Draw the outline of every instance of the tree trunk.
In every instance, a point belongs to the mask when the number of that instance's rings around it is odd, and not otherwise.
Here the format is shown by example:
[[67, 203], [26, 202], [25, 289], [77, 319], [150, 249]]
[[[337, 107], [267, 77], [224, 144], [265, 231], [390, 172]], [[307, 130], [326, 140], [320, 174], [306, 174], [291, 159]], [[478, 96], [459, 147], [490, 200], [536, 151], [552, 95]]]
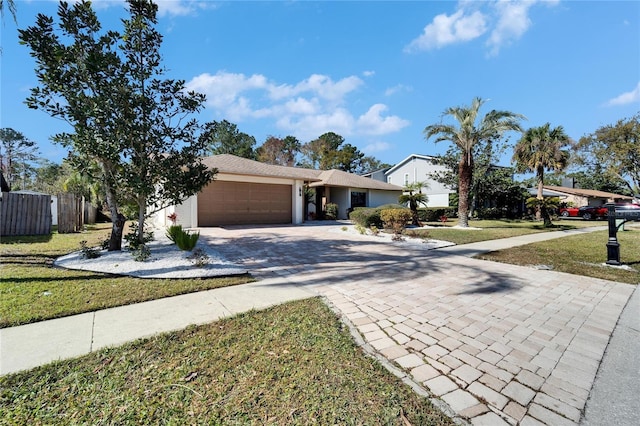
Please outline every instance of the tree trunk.
[[413, 199], [411, 199], [409, 203], [410, 204], [410, 208], [412, 215], [412, 225], [415, 226], [419, 227], [420, 225], [417, 202]]
[[112, 231], [110, 237], [108, 248], [108, 251], [120, 251], [122, 247], [122, 241], [125, 218], [118, 210], [118, 205], [116, 197], [111, 186], [110, 171], [108, 165], [102, 162], [101, 164], [106, 201], [111, 214], [112, 224]]
[[539, 206], [544, 222], [544, 227], [551, 227], [552, 225], [551, 217], [549, 211], [545, 205], [541, 205]]
[[146, 214], [146, 197], [139, 197], [138, 202], [138, 220], [137, 239], [140, 245], [144, 244], [144, 230]]
[[472, 183], [473, 163], [473, 159], [471, 155], [467, 153], [463, 153], [459, 165], [459, 188], [458, 225], [461, 227], [468, 227], [469, 197], [469, 191]]
[[[544, 199], [543, 190], [544, 181], [543, 177], [544, 169], [539, 166], [537, 172], [538, 183], [537, 188], [537, 198], [539, 201], [536, 206], [536, 220], [539, 221], [541, 220], [543, 215], [542, 208], [542, 203]], [[545, 220], [546, 222], [546, 217]]]

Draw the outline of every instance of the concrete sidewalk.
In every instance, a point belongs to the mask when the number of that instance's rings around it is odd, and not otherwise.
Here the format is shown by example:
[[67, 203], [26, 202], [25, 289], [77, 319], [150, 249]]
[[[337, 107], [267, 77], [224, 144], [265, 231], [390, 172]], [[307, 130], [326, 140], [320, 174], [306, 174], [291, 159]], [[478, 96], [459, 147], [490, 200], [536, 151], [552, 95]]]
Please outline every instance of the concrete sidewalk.
[[[81, 356], [108, 346], [115, 346], [159, 333], [182, 329], [190, 325], [207, 323], [254, 309], [262, 309], [289, 301], [312, 297], [316, 294], [305, 288], [284, 284], [282, 279], [268, 279], [263, 281], [193, 293], [76, 315], [9, 328], [0, 329], [0, 375], [26, 370], [57, 360]], [[278, 285], [273, 285], [276, 280]]]

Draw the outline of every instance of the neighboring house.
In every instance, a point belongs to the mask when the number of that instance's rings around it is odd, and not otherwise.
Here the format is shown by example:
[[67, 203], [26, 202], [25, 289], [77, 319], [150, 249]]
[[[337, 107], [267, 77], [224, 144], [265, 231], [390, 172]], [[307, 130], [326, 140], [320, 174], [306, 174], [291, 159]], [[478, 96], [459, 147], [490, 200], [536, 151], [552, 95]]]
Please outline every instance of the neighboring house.
[[[198, 227], [243, 224], [299, 224], [303, 222], [307, 213], [322, 210], [327, 203], [336, 203], [339, 209], [338, 219], [347, 219], [348, 210], [360, 206], [373, 207], [390, 203], [396, 203], [402, 192], [402, 187], [393, 185], [337, 170], [324, 171], [266, 164], [228, 154], [206, 157], [203, 161], [208, 168], [219, 170], [214, 181], [180, 205], [167, 207], [155, 214], [155, 223], [164, 226], [169, 224], [168, 215], [175, 212], [177, 216], [177, 223], [185, 227]], [[316, 204], [305, 205], [305, 186], [316, 189]]]
[[[586, 206], [592, 206], [597, 207], [609, 202], [633, 202], [633, 197], [595, 190], [576, 188], [544, 185], [543, 188], [543, 196], [548, 197], [559, 197], [561, 202], [572, 203], [577, 207]], [[528, 191], [533, 197], [537, 194], [537, 188], [532, 188]]]
[[446, 166], [435, 164], [435, 157], [424, 155], [412, 154], [394, 166], [384, 172], [383, 178], [380, 178], [380, 172], [370, 178], [383, 180], [388, 183], [403, 187], [409, 184], [417, 182], [426, 182], [428, 187], [422, 191], [428, 196], [427, 207], [449, 207], [449, 194], [455, 193], [455, 191], [436, 181], [431, 175], [436, 172], [445, 172], [448, 170]]

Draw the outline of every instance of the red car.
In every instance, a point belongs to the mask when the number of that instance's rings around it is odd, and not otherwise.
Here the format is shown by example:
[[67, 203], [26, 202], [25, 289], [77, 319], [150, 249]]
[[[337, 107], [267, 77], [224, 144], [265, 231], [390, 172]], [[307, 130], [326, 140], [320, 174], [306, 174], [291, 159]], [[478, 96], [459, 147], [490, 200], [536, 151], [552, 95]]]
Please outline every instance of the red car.
[[597, 219], [605, 218], [608, 214], [608, 210], [606, 206], [601, 206], [597, 207], [593, 206], [584, 206], [580, 207], [567, 207], [559, 209], [559, 215], [563, 217], [581, 217], [586, 220]]
[[574, 207], [566, 207], [564, 208], [560, 208], [559, 211], [559, 215], [563, 217], [578, 217], [579, 209], [580, 208]]

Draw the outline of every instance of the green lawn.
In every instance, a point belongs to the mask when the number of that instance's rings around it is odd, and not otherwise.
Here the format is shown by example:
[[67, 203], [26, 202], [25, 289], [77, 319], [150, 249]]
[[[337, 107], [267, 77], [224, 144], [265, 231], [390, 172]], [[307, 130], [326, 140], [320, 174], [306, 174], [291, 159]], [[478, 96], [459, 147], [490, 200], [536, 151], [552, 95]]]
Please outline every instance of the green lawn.
[[521, 265], [547, 265], [556, 271], [635, 284], [640, 284], [640, 226], [635, 224], [626, 225], [627, 231], [617, 233], [620, 249], [620, 259], [630, 270], [601, 266], [607, 259], [607, 249], [608, 231], [599, 231], [586, 234], [575, 235], [494, 252], [479, 256], [479, 258], [506, 263]]
[[76, 271], [53, 268], [52, 264], [56, 257], [78, 250], [80, 241], [86, 240], [89, 246], [97, 245], [110, 233], [110, 225], [103, 224], [91, 227], [86, 232], [75, 234], [53, 234], [49, 236], [11, 237], [3, 237], [0, 246], [0, 328], [70, 315], [192, 292], [245, 283], [253, 280], [250, 276], [229, 277], [223, 278], [166, 280], [158, 279], [142, 279], [101, 274], [92, 272]]
[[193, 327], [93, 353], [77, 359], [62, 361], [21, 373], [0, 377], [0, 424], [261, 424], [284, 425], [298, 424], [431, 425], [449, 425], [454, 423], [426, 400], [419, 396], [355, 345], [348, 331], [332, 312], [318, 299], [309, 299], [278, 306], [263, 312], [251, 312], [203, 326]]
[[482, 228], [481, 230], [467, 229], [469, 230], [451, 228], [457, 224], [457, 220], [451, 220], [443, 224], [438, 222], [424, 224], [434, 226], [434, 228], [419, 230], [408, 230], [406, 235], [427, 238], [452, 242], [456, 244], [467, 244], [477, 242], [511, 237], [529, 234], [554, 231], [606, 225], [606, 222], [600, 221], [566, 220], [558, 220], [553, 222], [553, 227], [549, 228], [544, 228], [540, 222], [535, 222], [523, 220], [484, 220], [470, 221], [469, 226], [473, 228]]

